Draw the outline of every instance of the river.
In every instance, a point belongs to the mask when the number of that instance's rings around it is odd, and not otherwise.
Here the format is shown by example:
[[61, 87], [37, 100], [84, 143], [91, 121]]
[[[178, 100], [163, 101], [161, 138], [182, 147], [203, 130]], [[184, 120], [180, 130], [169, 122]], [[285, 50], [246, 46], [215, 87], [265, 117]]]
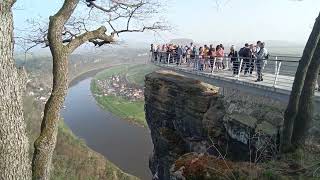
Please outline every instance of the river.
[[91, 73], [90, 75], [79, 80], [70, 87], [64, 104], [66, 108], [62, 111], [62, 115], [64, 118], [67, 125], [68, 125], [75, 135], [84, 140], [89, 147], [103, 155], [121, 169], [126, 172], [142, 179], [143, 180], [151, 180], [151, 174], [148, 165], [149, 159], [153, 146], [151, 139], [150, 133], [147, 128], [140, 127], [129, 122], [118, 118], [112, 114], [103, 110], [97, 105], [95, 100], [90, 91], [90, 83], [93, 75]]

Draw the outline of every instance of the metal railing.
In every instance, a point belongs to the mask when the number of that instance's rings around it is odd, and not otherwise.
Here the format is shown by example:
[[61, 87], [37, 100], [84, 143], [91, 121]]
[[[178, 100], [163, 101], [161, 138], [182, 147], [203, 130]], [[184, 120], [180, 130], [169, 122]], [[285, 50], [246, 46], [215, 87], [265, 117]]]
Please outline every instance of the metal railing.
[[213, 76], [215, 77], [232, 79], [238, 81], [242, 81], [259, 84], [265, 86], [289, 90], [291, 90], [295, 74], [301, 57], [285, 56], [271, 56], [267, 59], [259, 59], [247, 57], [230, 57], [226, 54], [222, 57], [215, 57], [197, 55], [197, 56], [186, 54], [188, 55], [183, 55], [171, 52], [151, 52], [151, 59], [152, 62], [162, 66], [166, 66], [184, 71], [195, 72], [200, 75]]

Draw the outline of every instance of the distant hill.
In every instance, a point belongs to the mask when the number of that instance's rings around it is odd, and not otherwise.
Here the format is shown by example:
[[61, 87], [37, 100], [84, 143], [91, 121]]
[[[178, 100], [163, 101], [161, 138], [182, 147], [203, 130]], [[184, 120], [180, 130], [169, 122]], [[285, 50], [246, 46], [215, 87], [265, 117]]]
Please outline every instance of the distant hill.
[[179, 45], [188, 45], [192, 42], [195, 42], [191, 39], [183, 38], [179, 39], [173, 39], [168, 43]]
[[275, 47], [304, 47], [305, 44], [304, 43], [292, 42], [288, 41], [272, 40], [267, 40], [265, 41], [267, 45]]
[[271, 54], [275, 55], [279, 54], [280, 55], [286, 55], [301, 56], [304, 48], [305, 44], [301, 43], [287, 41], [271, 40], [266, 40], [266, 46]]

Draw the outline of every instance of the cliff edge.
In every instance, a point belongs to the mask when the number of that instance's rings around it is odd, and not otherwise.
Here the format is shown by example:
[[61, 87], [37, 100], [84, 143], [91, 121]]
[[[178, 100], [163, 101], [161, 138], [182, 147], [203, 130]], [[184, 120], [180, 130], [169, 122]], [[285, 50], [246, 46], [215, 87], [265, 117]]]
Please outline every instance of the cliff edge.
[[[232, 176], [237, 173], [233, 171], [240, 171], [244, 174], [249, 173], [239, 167], [249, 167], [251, 163], [245, 164], [245, 162], [252, 162], [256, 163], [270, 160], [276, 156], [278, 149], [279, 132], [283, 120], [281, 111], [264, 103], [254, 102], [249, 103], [239, 98], [227, 98], [219, 93], [219, 88], [193, 79], [188, 78], [173, 72], [161, 70], [147, 75], [145, 79], [145, 104], [146, 118], [151, 134], [154, 146], [154, 150], [149, 165], [155, 179], [167, 180], [172, 179], [181, 179], [188, 174], [187, 170], [189, 166], [184, 163], [191, 163], [200, 162], [199, 167], [206, 169], [209, 167], [207, 163], [214, 161], [219, 164], [223, 163], [225, 167]], [[201, 160], [205, 160], [205, 166]], [[207, 175], [210, 171], [205, 171]], [[209, 179], [213, 177], [212, 173]], [[198, 168], [190, 168], [193, 170]]]

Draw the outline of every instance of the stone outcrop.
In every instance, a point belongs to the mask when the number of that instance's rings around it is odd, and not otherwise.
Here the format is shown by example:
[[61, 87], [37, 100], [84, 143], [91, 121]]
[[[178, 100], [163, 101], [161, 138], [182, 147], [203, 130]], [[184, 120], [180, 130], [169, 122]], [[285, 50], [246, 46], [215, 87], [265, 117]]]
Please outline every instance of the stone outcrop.
[[277, 180], [284, 180], [293, 179], [289, 177], [281, 175], [281, 173], [277, 172], [272, 172], [268, 171], [265, 167], [254, 165], [248, 162], [234, 162], [206, 154], [189, 153], [180, 157], [174, 164], [171, 169], [171, 173], [170, 178], [172, 180], [226, 180], [230, 179], [241, 180], [248, 180], [246, 179], [255, 180], [270, 180], [272, 179]]
[[[261, 161], [265, 158], [270, 157], [277, 151], [277, 144], [279, 128], [282, 122], [282, 115], [280, 111], [272, 108], [263, 103], [255, 102], [249, 103], [244, 100], [238, 99], [228, 99], [219, 93], [219, 88], [193, 79], [187, 78], [175, 73], [168, 71], [158, 71], [146, 76], [145, 83], [145, 107], [147, 123], [150, 129], [154, 147], [153, 155], [150, 159], [150, 167], [155, 179], [159, 179], [163, 180], [172, 179], [172, 174], [178, 169], [172, 168], [175, 163], [182, 155], [193, 152], [203, 155], [213, 155], [231, 160], [250, 160], [254, 162]], [[269, 156], [263, 156], [266, 152]]]

